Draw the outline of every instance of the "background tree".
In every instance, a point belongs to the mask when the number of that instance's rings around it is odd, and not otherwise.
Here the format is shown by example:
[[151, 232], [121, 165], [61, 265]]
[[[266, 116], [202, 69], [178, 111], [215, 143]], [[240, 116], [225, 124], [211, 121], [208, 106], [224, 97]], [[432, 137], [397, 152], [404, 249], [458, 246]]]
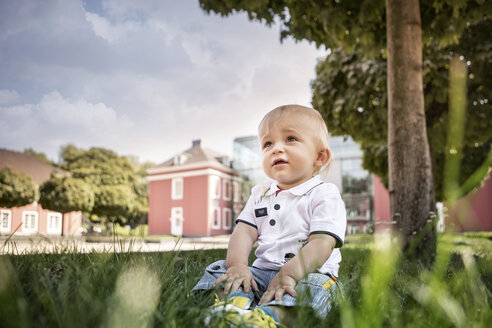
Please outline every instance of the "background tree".
[[6, 168], [0, 169], [0, 206], [9, 208], [14, 207], [27, 205], [32, 203], [38, 199], [39, 195], [39, 190], [32, 178], [20, 172], [15, 172], [8, 167]]
[[99, 148], [92, 148], [88, 150], [80, 149], [70, 144], [62, 147], [61, 152], [62, 161], [60, 167], [70, 172], [74, 178], [82, 180], [89, 184], [94, 193], [94, 204], [90, 214], [92, 219], [97, 218], [105, 220], [107, 223], [112, 222], [116, 222], [122, 225], [132, 223], [137, 218], [139, 218], [147, 212], [146, 206], [147, 202], [146, 187], [142, 186], [142, 179], [137, 176], [134, 166], [130, 163], [126, 157], [120, 156], [110, 150]]
[[[200, 0], [201, 7], [206, 11], [226, 15], [245, 10], [251, 20], [257, 20], [270, 25], [277, 20], [281, 26], [281, 38], [291, 36], [298, 40], [304, 39], [315, 42], [317, 46], [323, 45], [330, 49], [343, 48], [347, 54], [359, 48], [366, 58], [372, 58], [382, 53], [388, 59], [388, 111], [389, 179], [392, 219], [396, 221], [397, 227], [402, 233], [404, 247], [410, 257], [425, 256], [428, 264], [435, 253], [435, 232], [423, 230], [434, 207], [434, 191], [429, 146], [426, 131], [422, 77], [422, 45], [435, 42], [440, 48], [456, 43], [465, 29], [483, 19], [487, 19], [485, 13], [490, 13], [491, 4], [482, 0], [471, 1], [451, 0], [435, 0], [423, 1], [419, 7], [419, 1], [386, 1], [387, 7], [382, 0], [313, 1], [309, 2], [290, 0], [250, 1], [242, 0]], [[420, 239], [418, 248], [408, 247], [414, 243], [416, 235]]]
[[117, 185], [103, 185], [98, 187], [95, 195], [96, 201], [92, 213], [101, 216], [107, 217], [112, 221], [117, 222], [122, 224], [126, 223], [126, 219], [131, 213], [134, 207], [135, 199], [135, 195], [131, 186], [123, 184]]
[[94, 193], [89, 184], [88, 184], [83, 180], [66, 176], [64, 177], [56, 177], [55, 176], [43, 183], [40, 187], [40, 197], [39, 202], [43, 208], [63, 213], [63, 214], [75, 211], [91, 212], [94, 205]]
[[[40, 196], [39, 203], [43, 208], [63, 213], [63, 214], [75, 211], [91, 212], [94, 204], [94, 193], [89, 184], [87, 184], [84, 180], [72, 178], [68, 176], [60, 177], [52, 176], [51, 179], [43, 183], [40, 187]], [[62, 215], [62, 227], [64, 217]]]
[[138, 157], [134, 156], [126, 156], [129, 163], [133, 166], [135, 174], [135, 181], [133, 187], [134, 192], [137, 196], [135, 204], [133, 209], [127, 219], [129, 225], [134, 226], [141, 224], [147, 223], [148, 215], [148, 192], [147, 169], [155, 166], [155, 163], [149, 161], [142, 163], [139, 162]]

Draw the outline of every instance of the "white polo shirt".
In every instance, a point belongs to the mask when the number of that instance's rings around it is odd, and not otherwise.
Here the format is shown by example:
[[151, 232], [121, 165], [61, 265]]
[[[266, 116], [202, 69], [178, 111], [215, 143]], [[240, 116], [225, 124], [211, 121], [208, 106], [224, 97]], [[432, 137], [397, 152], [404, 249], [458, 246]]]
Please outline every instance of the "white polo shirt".
[[258, 247], [255, 253], [257, 258], [253, 264], [256, 268], [272, 270], [279, 270], [288, 260], [296, 255], [301, 247], [306, 244], [310, 234], [320, 233], [332, 235], [336, 240], [336, 247], [327, 261], [318, 269], [322, 273], [327, 273], [337, 277], [341, 256], [339, 248], [343, 245], [346, 227], [346, 213], [345, 206], [338, 189], [335, 184], [323, 182], [318, 175], [294, 188], [280, 191], [275, 181], [255, 186], [245, 207], [235, 222], [242, 222], [256, 228], [259, 234], [258, 241]]

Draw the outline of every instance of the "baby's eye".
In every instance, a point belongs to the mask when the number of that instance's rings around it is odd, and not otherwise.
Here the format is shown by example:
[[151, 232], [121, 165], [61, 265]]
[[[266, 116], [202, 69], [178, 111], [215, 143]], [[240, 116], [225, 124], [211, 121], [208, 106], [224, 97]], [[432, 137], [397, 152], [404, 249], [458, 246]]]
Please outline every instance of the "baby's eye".
[[272, 146], [272, 143], [268, 141], [263, 144], [263, 149], [267, 148], [268, 147]]
[[293, 142], [298, 140], [294, 137], [292, 136], [288, 136], [290, 137], [287, 137], [287, 141], [289, 142]]

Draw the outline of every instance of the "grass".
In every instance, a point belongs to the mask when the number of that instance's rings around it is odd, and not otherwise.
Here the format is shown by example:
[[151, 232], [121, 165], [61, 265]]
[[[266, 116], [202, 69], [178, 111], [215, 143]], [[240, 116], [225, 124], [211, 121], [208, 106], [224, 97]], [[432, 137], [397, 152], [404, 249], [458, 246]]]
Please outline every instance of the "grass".
[[[75, 249], [65, 248], [56, 254], [10, 255], [0, 256], [0, 318], [2, 327], [201, 327], [206, 309], [213, 301], [213, 295], [207, 295], [195, 300], [188, 293], [201, 276], [206, 265], [225, 256], [226, 250], [158, 253], [102, 253], [80, 254]], [[296, 327], [324, 327], [328, 326], [359, 327], [492, 327], [492, 314], [490, 310], [492, 283], [492, 233], [469, 233], [457, 235], [444, 235], [440, 237], [438, 258], [432, 272], [402, 263], [393, 240], [388, 239], [374, 240], [371, 235], [350, 239], [342, 249], [343, 259], [340, 274], [346, 296], [324, 322], [313, 315], [309, 309], [297, 309]]]

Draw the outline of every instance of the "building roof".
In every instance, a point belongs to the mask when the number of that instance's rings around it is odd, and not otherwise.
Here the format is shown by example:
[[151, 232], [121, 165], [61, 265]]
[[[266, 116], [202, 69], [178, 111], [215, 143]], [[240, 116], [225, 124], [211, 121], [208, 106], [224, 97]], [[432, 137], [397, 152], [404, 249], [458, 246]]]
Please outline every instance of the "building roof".
[[201, 140], [193, 140], [192, 147], [156, 166], [150, 169], [153, 170], [151, 171], [167, 168], [177, 167], [185, 165], [194, 164], [200, 164], [216, 166], [218, 165], [223, 167], [225, 169], [230, 170], [230, 160], [228, 156], [224, 155], [212, 150], [201, 147]]
[[57, 168], [43, 161], [32, 155], [0, 148], [0, 169], [8, 167], [14, 171], [23, 173], [29, 176], [39, 185], [50, 179], [52, 172], [56, 175], [64, 175], [69, 173], [67, 171]]

